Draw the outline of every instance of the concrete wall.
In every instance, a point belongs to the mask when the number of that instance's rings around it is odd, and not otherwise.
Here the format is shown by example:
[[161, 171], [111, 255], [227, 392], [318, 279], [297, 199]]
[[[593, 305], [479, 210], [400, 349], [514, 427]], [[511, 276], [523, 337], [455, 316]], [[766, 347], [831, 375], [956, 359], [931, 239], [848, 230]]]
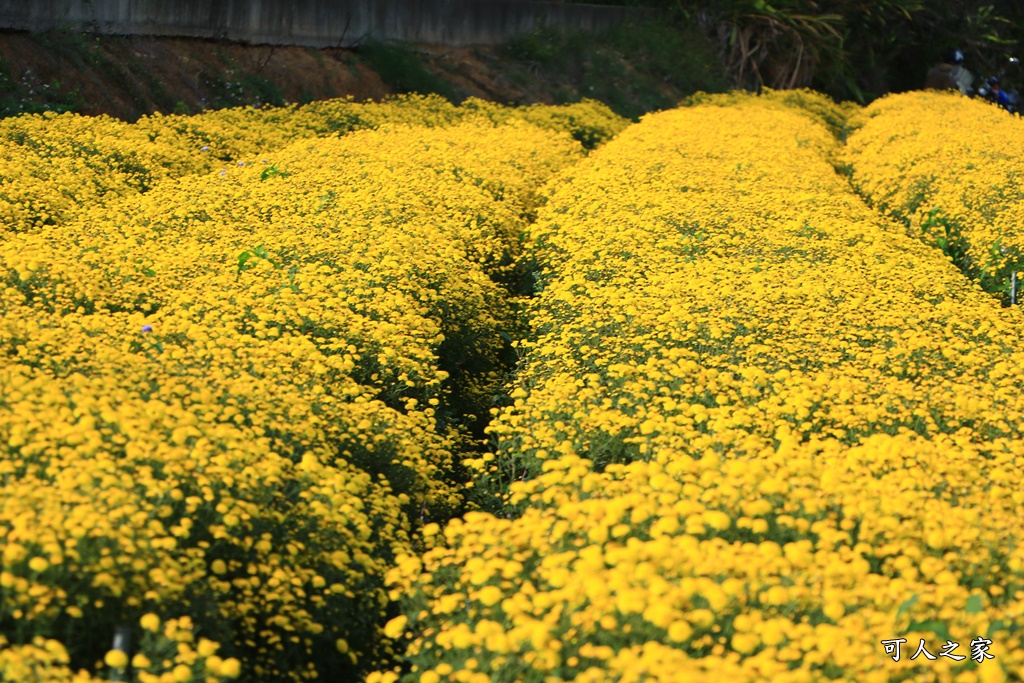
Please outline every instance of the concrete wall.
[[611, 27], [629, 18], [642, 16], [646, 11], [622, 7], [545, 2], [537, 0], [0, 0], [0, 28], [36, 31], [60, 28], [110, 34], [135, 34], [226, 39], [257, 44], [301, 45], [315, 47], [350, 47], [368, 38], [450, 45], [495, 44], [540, 25], [594, 31]]

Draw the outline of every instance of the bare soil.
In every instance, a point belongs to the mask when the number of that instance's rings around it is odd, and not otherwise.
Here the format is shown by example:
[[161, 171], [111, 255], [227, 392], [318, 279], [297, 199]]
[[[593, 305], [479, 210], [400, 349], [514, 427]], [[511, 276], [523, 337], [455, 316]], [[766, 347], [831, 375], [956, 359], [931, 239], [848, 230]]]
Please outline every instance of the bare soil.
[[147, 113], [185, 107], [193, 112], [225, 105], [250, 103], [241, 100], [261, 99], [253, 84], [268, 83], [276, 87], [285, 103], [346, 96], [359, 100], [384, 98], [390, 91], [377, 74], [360, 64], [349, 50], [254, 46], [210, 40], [137, 36], [103, 36], [1, 32], [0, 55], [6, 61], [11, 77], [39, 90], [56, 82], [63, 93], [77, 92], [81, 104], [74, 109], [92, 115], [104, 113], [129, 121]]

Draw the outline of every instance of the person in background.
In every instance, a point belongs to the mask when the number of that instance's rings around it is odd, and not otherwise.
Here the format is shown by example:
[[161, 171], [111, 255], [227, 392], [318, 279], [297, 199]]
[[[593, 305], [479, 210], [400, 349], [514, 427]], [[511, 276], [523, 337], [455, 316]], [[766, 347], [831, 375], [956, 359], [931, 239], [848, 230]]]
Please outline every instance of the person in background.
[[961, 50], [957, 48], [951, 48], [944, 53], [942, 62], [934, 66], [927, 72], [924, 89], [947, 90], [958, 90], [965, 95], [973, 94], [972, 84], [973, 76], [963, 65], [964, 58]]

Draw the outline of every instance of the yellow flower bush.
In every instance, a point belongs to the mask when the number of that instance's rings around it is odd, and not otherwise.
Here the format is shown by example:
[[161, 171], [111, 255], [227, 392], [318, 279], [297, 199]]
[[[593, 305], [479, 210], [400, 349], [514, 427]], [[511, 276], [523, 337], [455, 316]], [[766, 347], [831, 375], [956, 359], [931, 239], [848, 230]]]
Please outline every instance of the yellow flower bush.
[[306, 105], [256, 109], [249, 107], [215, 110], [192, 116], [162, 116], [143, 117], [133, 127], [150, 135], [176, 135], [187, 141], [190, 149], [205, 151], [209, 157], [223, 161], [255, 159], [269, 150], [276, 150], [300, 140], [392, 125], [444, 127], [483, 117], [495, 123], [505, 123], [513, 119], [525, 121], [547, 130], [569, 133], [590, 149], [608, 140], [628, 125], [629, 121], [615, 114], [606, 106], [591, 99], [569, 105], [535, 105], [527, 107], [510, 107], [470, 97], [457, 107], [440, 96], [411, 94], [392, 97], [380, 102], [356, 102], [350, 98], [338, 98], [312, 102]]
[[277, 150], [297, 141], [392, 125], [444, 127], [483, 118], [495, 123], [523, 120], [544, 129], [567, 133], [591, 148], [611, 138], [629, 123], [602, 104], [589, 100], [571, 105], [514, 108], [472, 99], [457, 107], [439, 96], [408, 95], [392, 98], [380, 103], [359, 103], [342, 98], [311, 103], [300, 107], [223, 109], [192, 116], [153, 114], [131, 125], [105, 116], [95, 117], [49, 113], [8, 118], [0, 122], [0, 137], [5, 153], [0, 161], [0, 235], [63, 224], [80, 209], [117, 197], [141, 194], [165, 179], [210, 172], [225, 162], [258, 162], [268, 151]]
[[[689, 97], [679, 104], [683, 106], [716, 106], [732, 108], [752, 105], [759, 109], [770, 109], [802, 114], [825, 127], [837, 138], [844, 141], [849, 133], [858, 129], [863, 125], [864, 109], [852, 102], [836, 103], [826, 95], [807, 89], [779, 90], [764, 88], [759, 96], [755, 97], [748, 93], [740, 91], [712, 94], [700, 92]], [[829, 147], [828, 152], [835, 152], [837, 148]]]
[[12, 646], [5, 637], [0, 636], [0, 679], [14, 683], [97, 683], [103, 679], [92, 676], [83, 669], [74, 672], [69, 666], [70, 659], [64, 646], [58, 641], [37, 636], [29, 643]]
[[[303, 139], [256, 160], [169, 171], [143, 189], [104, 175], [97, 160], [88, 203], [72, 196], [59, 220], [22, 226], [0, 240], [0, 630], [11, 643], [2, 651], [3, 677], [19, 681], [41, 667], [52, 667], [54, 680], [72, 680], [70, 671], [124, 668], [124, 653], [109, 651], [115, 626], [130, 622], [144, 633], [140, 650], [129, 660], [139, 681], [296, 680], [354, 675], [392, 656], [384, 632], [388, 599], [382, 579], [396, 557], [411, 554], [419, 526], [445, 519], [466, 504], [461, 461], [477, 414], [485, 413], [502, 380], [523, 223], [538, 201], [535, 190], [584, 152], [568, 133], [545, 130], [515, 119], [499, 126], [476, 115], [452, 127], [390, 126], [339, 137]], [[159, 160], [164, 152], [132, 137], [138, 129], [125, 126], [124, 146]], [[39, 139], [48, 139], [44, 117], [31, 120]]]
[[850, 138], [846, 155], [854, 186], [877, 209], [902, 221], [909, 233], [943, 249], [970, 277], [977, 279], [988, 292], [1007, 291], [1010, 272], [1024, 270], [1024, 236], [1020, 229], [1024, 215], [1019, 178], [1024, 168], [1018, 149], [1024, 141], [1024, 127], [1020, 119], [986, 103], [947, 93], [928, 91], [895, 95], [880, 99], [866, 109], [863, 128]]
[[[510, 493], [502, 513], [471, 512], [430, 536], [434, 549], [401, 557], [389, 574], [392, 598], [403, 602], [405, 620], [389, 621], [388, 635], [405, 645], [411, 672], [402, 680], [759, 681], [1009, 680], [1024, 670], [1024, 647], [1018, 625], [1024, 617], [1024, 551], [1012, 538], [1024, 520], [1023, 453], [1024, 320], [1019, 309], [1003, 309], [934, 248], [900, 230], [866, 205], [834, 167], [843, 152], [836, 138], [804, 104], [740, 97], [649, 116], [555, 179], [528, 235], [523, 260], [538, 264], [540, 293], [530, 306], [532, 337], [519, 344], [522, 360], [508, 400], [489, 429], [498, 451], [473, 460], [481, 486]], [[980, 663], [937, 656], [946, 640], [959, 642], [958, 656], [970, 656], [970, 640], [987, 636], [995, 659]], [[905, 638], [900, 662], [887, 658], [881, 640]], [[937, 659], [911, 658], [922, 638]], [[368, 681], [395, 681], [400, 671], [380, 670]]]
[[450, 125], [482, 116], [495, 123], [505, 123], [513, 119], [523, 120], [544, 129], [569, 133], [586, 147], [592, 148], [612, 138], [629, 124], [628, 120], [617, 115], [605, 105], [597, 101], [586, 99], [578, 103], [565, 105], [534, 105], [523, 107], [510, 107], [471, 97], [458, 106], [454, 106], [438, 95], [406, 95], [387, 99], [381, 103], [358, 103], [345, 99], [336, 99], [313, 102], [298, 109], [293, 125], [307, 127], [319, 135], [335, 132], [345, 132], [361, 128], [376, 128], [386, 124], [428, 125], [433, 126]]
[[241, 662], [235, 658], [223, 658], [216, 653], [222, 648], [220, 644], [203, 637], [195, 637], [196, 627], [188, 617], [172, 619], [162, 625], [155, 614], [149, 613], [139, 621], [143, 629], [136, 653], [129, 661], [128, 654], [120, 650], [110, 650], [103, 660], [112, 671], [123, 675], [130, 666], [135, 678], [141, 683], [152, 683], [200, 681], [207, 683], [220, 683], [238, 678], [241, 673]]
[[608, 141], [628, 126], [630, 122], [616, 114], [605, 105], [594, 100], [586, 99], [574, 104], [552, 106], [537, 104], [521, 107], [512, 108], [471, 97], [460, 106], [464, 110], [480, 112], [495, 123], [504, 123], [514, 118], [523, 120], [541, 128], [569, 133], [587, 148], [592, 149]]
[[6, 239], [10, 233], [62, 224], [81, 207], [92, 205], [109, 197], [139, 194], [164, 178], [180, 175], [201, 168], [202, 157], [197, 147], [193, 152], [186, 140], [172, 131], [148, 132], [106, 116], [88, 117], [68, 113], [59, 115], [48, 113], [0, 119], [0, 141], [5, 152], [0, 159], [0, 239]]

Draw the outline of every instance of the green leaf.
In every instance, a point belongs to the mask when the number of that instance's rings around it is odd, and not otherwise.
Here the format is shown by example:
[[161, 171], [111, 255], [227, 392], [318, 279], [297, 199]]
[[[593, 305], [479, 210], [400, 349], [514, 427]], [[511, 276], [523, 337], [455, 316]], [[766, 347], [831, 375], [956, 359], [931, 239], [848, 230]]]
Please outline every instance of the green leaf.
[[238, 272], [239, 274], [243, 271], [248, 269], [247, 262], [253, 255], [250, 251], [244, 251], [239, 254], [238, 261]]
[[909, 625], [907, 631], [929, 631], [947, 640], [952, 639], [945, 623], [937, 620], [927, 620], [929, 621], [914, 622]]
[[1009, 624], [1001, 620], [998, 620], [991, 622], [985, 637], [991, 639], [992, 635], [997, 632], [1008, 628]]
[[911, 609], [919, 601], [919, 597], [916, 593], [901, 604], [897, 611], [897, 617], [903, 613]]
[[966, 602], [965, 610], [968, 615], [972, 615], [980, 613], [983, 608], [983, 603], [981, 597], [978, 595], [972, 595]]
[[263, 169], [260, 176], [260, 180], [263, 181], [275, 176], [286, 177], [290, 174], [279, 170], [276, 164], [273, 164]]
[[147, 277], [151, 277], [155, 276], [155, 272], [152, 268], [148, 268], [144, 270], [143, 269], [142, 274]]

